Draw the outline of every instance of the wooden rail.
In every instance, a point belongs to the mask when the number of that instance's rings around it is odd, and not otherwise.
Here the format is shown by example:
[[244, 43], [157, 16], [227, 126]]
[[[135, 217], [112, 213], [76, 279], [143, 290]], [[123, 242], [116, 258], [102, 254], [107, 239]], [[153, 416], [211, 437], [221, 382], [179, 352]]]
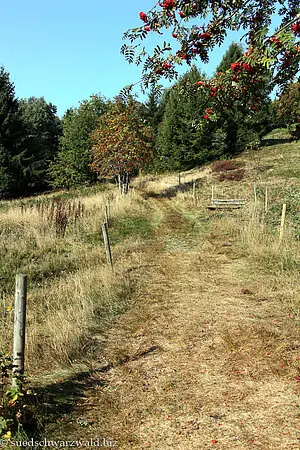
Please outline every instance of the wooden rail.
[[245, 199], [213, 199], [212, 198], [211, 203], [208, 207], [208, 209], [235, 209], [242, 208], [246, 201]]

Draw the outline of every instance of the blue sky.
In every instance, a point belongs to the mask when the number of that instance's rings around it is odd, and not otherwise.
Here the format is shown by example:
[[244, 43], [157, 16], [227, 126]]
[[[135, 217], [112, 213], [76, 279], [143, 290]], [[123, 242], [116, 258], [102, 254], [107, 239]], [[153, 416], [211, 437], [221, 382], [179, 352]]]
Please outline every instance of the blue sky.
[[[39, 97], [44, 96], [47, 101], [52, 103], [58, 107], [58, 113], [61, 117], [67, 108], [78, 105], [79, 101], [89, 98], [93, 94], [100, 93], [108, 98], [114, 97], [124, 86], [140, 80], [140, 67], [128, 64], [120, 53], [123, 32], [130, 28], [140, 25], [139, 12], [148, 10], [155, 4], [155, 0], [116, 0], [112, 1], [94, 0], [9, 0], [0, 0], [1, 11], [0, 24], [0, 62], [10, 74], [10, 79], [15, 83], [15, 90], [17, 98]], [[223, 45], [215, 50], [208, 65], [197, 64], [206, 74], [211, 74], [232, 41], [238, 41], [240, 35], [232, 32]], [[187, 70], [186, 65], [181, 71]]]

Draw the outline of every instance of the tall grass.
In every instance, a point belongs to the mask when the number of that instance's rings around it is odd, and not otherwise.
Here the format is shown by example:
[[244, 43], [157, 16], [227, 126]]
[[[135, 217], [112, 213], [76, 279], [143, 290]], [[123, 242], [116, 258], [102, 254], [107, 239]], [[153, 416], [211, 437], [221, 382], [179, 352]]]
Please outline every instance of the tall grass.
[[[0, 284], [2, 303], [0, 311], [0, 350], [10, 352], [12, 344], [12, 327], [14, 280], [16, 273], [26, 273], [29, 279], [26, 349], [26, 366], [29, 371], [54, 368], [60, 365], [72, 363], [90, 355], [100, 346], [102, 334], [112, 319], [129, 305], [134, 295], [132, 278], [129, 268], [133, 261], [137, 269], [139, 264], [134, 259], [140, 249], [141, 223], [148, 232], [152, 226], [148, 222], [145, 201], [132, 194], [122, 197], [117, 192], [111, 190], [74, 198], [56, 198], [45, 196], [28, 201], [10, 202], [0, 213], [0, 261], [1, 265]], [[111, 228], [110, 233], [118, 238], [114, 240], [113, 255], [115, 262], [115, 273], [107, 266], [102, 239], [101, 226], [105, 219], [105, 206], [110, 203]]]

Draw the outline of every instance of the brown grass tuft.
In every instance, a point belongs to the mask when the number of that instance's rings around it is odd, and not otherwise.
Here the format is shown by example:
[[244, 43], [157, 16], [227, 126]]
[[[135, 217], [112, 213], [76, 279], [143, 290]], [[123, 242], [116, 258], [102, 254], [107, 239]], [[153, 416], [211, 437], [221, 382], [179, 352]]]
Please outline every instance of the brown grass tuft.
[[212, 172], [225, 172], [235, 170], [240, 168], [242, 163], [238, 161], [228, 160], [219, 160], [221, 161], [216, 161], [212, 164], [211, 168]]
[[221, 173], [219, 176], [219, 181], [223, 181], [227, 180], [232, 181], [241, 181], [244, 179], [245, 175], [245, 169], [238, 169], [230, 171], [230, 173]]

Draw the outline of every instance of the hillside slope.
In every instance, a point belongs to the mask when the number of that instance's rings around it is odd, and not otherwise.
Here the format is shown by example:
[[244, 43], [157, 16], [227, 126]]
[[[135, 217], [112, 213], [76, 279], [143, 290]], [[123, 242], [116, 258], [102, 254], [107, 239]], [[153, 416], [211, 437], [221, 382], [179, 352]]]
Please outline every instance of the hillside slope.
[[[46, 433], [53, 438], [85, 440], [102, 437], [117, 442], [120, 449], [228, 449], [298, 449], [300, 444], [300, 407], [299, 394], [300, 372], [299, 308], [300, 304], [299, 283], [300, 251], [299, 232], [300, 184], [299, 143], [278, 142], [273, 134], [262, 150], [243, 154], [234, 161], [243, 166], [244, 176], [242, 181], [226, 181], [229, 171], [225, 171], [225, 180], [220, 182], [220, 172], [212, 172], [209, 166], [180, 175], [182, 184], [178, 187], [178, 175], [148, 176], [135, 180], [136, 196], [146, 199], [148, 218], [155, 221], [155, 233], [148, 237], [139, 256], [143, 267], [136, 280], [136, 289], [132, 305], [103, 333], [102, 350], [95, 355], [92, 369], [59, 383], [59, 389], [70, 393], [76, 388], [79, 393], [69, 413], [55, 416], [56, 423], [48, 423]], [[213, 185], [215, 196], [223, 198], [242, 198], [247, 201], [243, 209], [229, 211], [209, 211], [207, 207]], [[278, 243], [282, 203], [287, 203], [287, 217], [283, 242]], [[268, 190], [268, 205], [264, 204], [266, 186]], [[197, 180], [193, 197], [192, 180]]]

